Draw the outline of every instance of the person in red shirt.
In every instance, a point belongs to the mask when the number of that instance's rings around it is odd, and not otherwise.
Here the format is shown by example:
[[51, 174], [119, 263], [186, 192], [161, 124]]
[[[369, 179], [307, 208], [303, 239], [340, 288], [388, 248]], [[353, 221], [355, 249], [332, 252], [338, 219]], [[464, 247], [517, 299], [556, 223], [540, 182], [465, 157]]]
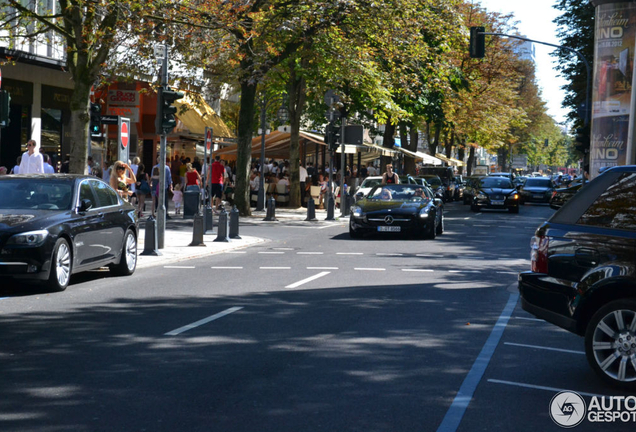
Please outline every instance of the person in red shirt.
[[185, 191], [193, 190], [198, 192], [202, 183], [202, 179], [200, 175], [191, 163], [186, 163], [186, 186]]
[[226, 173], [224, 165], [220, 162], [220, 156], [216, 156], [214, 161], [211, 166], [211, 196], [215, 197], [215, 207], [220, 210], [221, 204], [221, 198], [223, 191], [224, 180]]

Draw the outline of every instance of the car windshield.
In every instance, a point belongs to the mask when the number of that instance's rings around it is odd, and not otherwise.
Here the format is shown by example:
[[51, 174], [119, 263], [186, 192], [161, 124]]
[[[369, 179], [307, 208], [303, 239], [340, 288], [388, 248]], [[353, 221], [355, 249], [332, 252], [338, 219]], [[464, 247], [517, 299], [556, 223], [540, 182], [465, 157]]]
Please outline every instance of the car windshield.
[[420, 201], [426, 201], [430, 199], [422, 187], [415, 185], [404, 185], [388, 184], [390, 185], [379, 186], [373, 189], [369, 194], [369, 198], [386, 201], [392, 200], [409, 201], [419, 202]]
[[377, 178], [371, 179], [372, 178], [367, 178], [361, 183], [360, 187], [363, 188], [371, 188], [373, 187], [381, 184], [382, 180], [381, 178]]
[[530, 186], [533, 187], [547, 187], [547, 188], [551, 187], [551, 180], [549, 179], [545, 179], [531, 178], [526, 181], [525, 184], [526, 187]]
[[48, 210], [67, 210], [71, 208], [72, 190], [72, 183], [68, 181], [53, 181], [49, 179], [19, 178], [21, 179], [11, 179], [0, 181], [0, 209], [29, 210], [29, 209]]
[[437, 177], [426, 177], [425, 179], [431, 187], [436, 188], [440, 186], [441, 186], [441, 180], [440, 178], [436, 176]]
[[480, 181], [480, 187], [485, 188], [513, 188], [511, 181], [503, 177], [496, 177], [491, 177], [485, 178]]

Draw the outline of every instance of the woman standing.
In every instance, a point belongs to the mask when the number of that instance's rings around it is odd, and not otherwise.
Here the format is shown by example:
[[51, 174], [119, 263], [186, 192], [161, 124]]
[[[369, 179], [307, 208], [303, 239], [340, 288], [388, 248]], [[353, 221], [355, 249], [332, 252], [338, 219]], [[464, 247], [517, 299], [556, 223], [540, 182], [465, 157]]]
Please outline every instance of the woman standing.
[[143, 163], [139, 163], [136, 178], [136, 191], [138, 202], [138, 214], [139, 218], [143, 217], [143, 212], [145, 208], [145, 200], [148, 193], [150, 193], [150, 184], [148, 176], [145, 171], [145, 167]]
[[186, 163], [186, 171], [185, 175], [186, 179], [186, 186], [185, 191], [192, 190], [199, 192], [200, 188], [201, 183], [202, 185], [202, 180], [201, 176], [196, 169], [194, 169], [191, 163]]
[[128, 202], [129, 198], [132, 194], [132, 191], [129, 191], [129, 185], [136, 183], [136, 177], [130, 166], [121, 161], [116, 161], [111, 169], [110, 182], [110, 186], [117, 191], [124, 201]]

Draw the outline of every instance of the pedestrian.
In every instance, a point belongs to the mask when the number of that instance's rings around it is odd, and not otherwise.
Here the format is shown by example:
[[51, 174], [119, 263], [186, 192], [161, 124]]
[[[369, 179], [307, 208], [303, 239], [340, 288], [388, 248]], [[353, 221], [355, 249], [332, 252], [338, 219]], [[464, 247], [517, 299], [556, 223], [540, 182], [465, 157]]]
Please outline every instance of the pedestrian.
[[19, 173], [21, 174], [44, 173], [43, 158], [42, 154], [39, 151], [39, 147], [34, 139], [27, 142], [27, 151], [23, 153], [19, 168]]
[[99, 176], [93, 173], [93, 168], [95, 167], [93, 158], [92, 156], [88, 156], [87, 159], [87, 171], [88, 175], [95, 175], [96, 177], [100, 177]]
[[60, 168], [60, 173], [70, 173], [70, 154], [66, 154], [63, 162]]
[[194, 167], [192, 163], [186, 163], [186, 171], [185, 175], [186, 179], [186, 183], [185, 190], [188, 191], [190, 190], [198, 192], [200, 191], [200, 187], [202, 183], [202, 178], [198, 171]]
[[[173, 184], [169, 165], [169, 160], [166, 160], [163, 165], [164, 169], [165, 177], [165, 189], [164, 200], [166, 211], [166, 220], [172, 218], [168, 215], [167, 210], [169, 206], [169, 193], [172, 189]], [[154, 166], [152, 171], [153, 189], [153, 193], [155, 193], [155, 200], [153, 200], [154, 206], [153, 206], [155, 213], [158, 207], [160, 194], [159, 186], [160, 182], [160, 158], [158, 155], [157, 160], [158, 164]]]
[[369, 175], [368, 172], [367, 168], [365, 164], [362, 164], [360, 170], [359, 169], [360, 178], [364, 179]]
[[223, 189], [226, 173], [224, 165], [221, 162], [220, 156], [218, 154], [212, 164], [211, 171], [211, 196], [215, 197], [215, 201], [214, 205], [217, 210], [220, 210], [221, 208]]
[[306, 168], [301, 164], [299, 164], [299, 174], [300, 190], [301, 206], [304, 205], [306, 188], [306, 183], [308, 175], [308, 172]]
[[129, 190], [129, 187], [136, 182], [136, 177], [129, 165], [123, 162], [118, 160], [114, 164], [111, 170], [110, 186], [118, 192], [120, 196], [127, 203], [132, 195], [132, 191]]
[[19, 174], [19, 167], [21, 163], [22, 156], [18, 156], [16, 160], [16, 164], [11, 171], [10, 174]]
[[[133, 158], [132, 164], [130, 164], [130, 166], [135, 176], [137, 176], [138, 170], [138, 166], [141, 161], [140, 158], [136, 156], [136, 157]], [[131, 191], [133, 192], [132, 197], [133, 199], [137, 199], [136, 182], [131, 185]]]
[[43, 164], [44, 172], [47, 174], [51, 174], [55, 173], [55, 169], [54, 168], [50, 163], [50, 158], [48, 154], [46, 153], [42, 153], [43, 160]]
[[7, 168], [4, 166], [0, 166], [0, 175], [6, 175], [7, 173]]
[[399, 176], [393, 172], [393, 168], [392, 164], [387, 164], [386, 167], [386, 172], [383, 174], [382, 179], [382, 185], [389, 184], [399, 184]]
[[[181, 214], [180, 213], [181, 208], [183, 201], [183, 193], [181, 189], [182, 187], [181, 183], [177, 183], [174, 185], [173, 192], [173, 196], [172, 201], [174, 202], [175, 210], [175, 215]], [[188, 163], [188, 165], [192, 165], [190, 164]]]
[[150, 192], [150, 185], [147, 173], [145, 171], [145, 167], [143, 163], [139, 163], [136, 178], [137, 182], [136, 183], [137, 196], [138, 204], [138, 216], [139, 218], [143, 217], [143, 212], [145, 209], [145, 201], [146, 197]]

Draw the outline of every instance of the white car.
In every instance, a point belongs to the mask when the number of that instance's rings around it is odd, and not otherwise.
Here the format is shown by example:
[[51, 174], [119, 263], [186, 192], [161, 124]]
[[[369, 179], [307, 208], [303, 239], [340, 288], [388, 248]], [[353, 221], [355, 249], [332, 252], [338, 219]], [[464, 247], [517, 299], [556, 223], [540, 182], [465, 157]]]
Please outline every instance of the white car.
[[366, 177], [356, 191], [355, 195], [356, 201], [366, 196], [370, 191], [374, 187], [382, 183], [382, 176], [370, 176]]

